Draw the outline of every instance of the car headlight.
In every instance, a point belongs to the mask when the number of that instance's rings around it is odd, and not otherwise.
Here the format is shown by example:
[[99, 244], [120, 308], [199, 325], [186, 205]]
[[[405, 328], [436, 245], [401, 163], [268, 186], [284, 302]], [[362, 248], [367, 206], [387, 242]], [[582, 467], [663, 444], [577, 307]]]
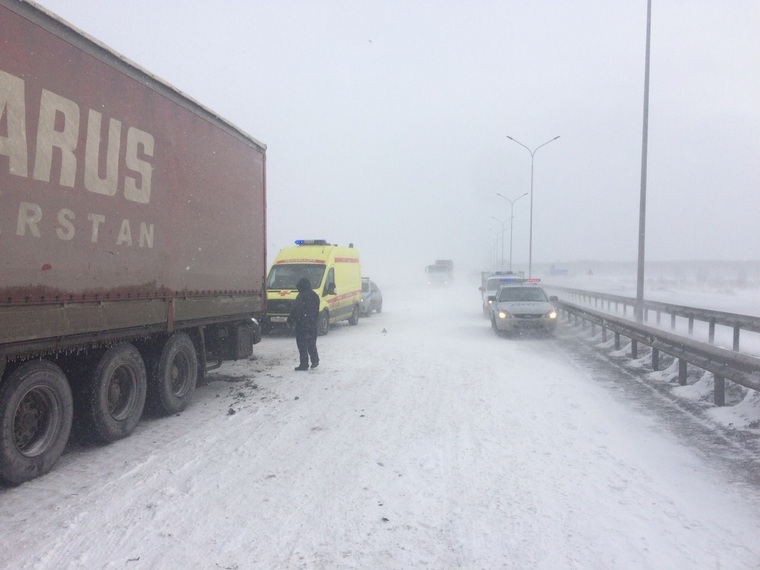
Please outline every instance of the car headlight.
[[547, 318], [551, 319], [555, 319], [557, 318], [557, 314], [556, 310], [551, 310], [544, 316]]
[[508, 312], [501, 310], [498, 314], [499, 318], [503, 319], [508, 318], [512, 317], [511, 316]]

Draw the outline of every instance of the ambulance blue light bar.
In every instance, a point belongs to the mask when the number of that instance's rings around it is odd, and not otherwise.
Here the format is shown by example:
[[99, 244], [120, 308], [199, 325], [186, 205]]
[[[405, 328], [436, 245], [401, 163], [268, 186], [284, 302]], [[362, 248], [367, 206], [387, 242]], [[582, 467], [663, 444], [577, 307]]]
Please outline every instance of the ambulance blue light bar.
[[327, 241], [323, 239], [318, 239], [304, 240], [300, 239], [295, 241], [296, 246], [297, 245], [327, 245]]

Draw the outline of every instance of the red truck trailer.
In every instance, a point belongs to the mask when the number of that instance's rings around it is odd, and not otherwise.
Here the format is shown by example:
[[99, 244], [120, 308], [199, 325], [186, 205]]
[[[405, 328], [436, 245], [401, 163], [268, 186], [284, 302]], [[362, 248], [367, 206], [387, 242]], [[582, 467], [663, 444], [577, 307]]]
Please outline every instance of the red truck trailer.
[[96, 439], [107, 442], [130, 435], [147, 405], [169, 415], [187, 407], [199, 378], [223, 360], [249, 357], [261, 333], [255, 318], [266, 312], [265, 146], [182, 93], [36, 5], [18, 0], [0, 0], [0, 341], [0, 481], [18, 484], [50, 471], [66, 447], [73, 420]]

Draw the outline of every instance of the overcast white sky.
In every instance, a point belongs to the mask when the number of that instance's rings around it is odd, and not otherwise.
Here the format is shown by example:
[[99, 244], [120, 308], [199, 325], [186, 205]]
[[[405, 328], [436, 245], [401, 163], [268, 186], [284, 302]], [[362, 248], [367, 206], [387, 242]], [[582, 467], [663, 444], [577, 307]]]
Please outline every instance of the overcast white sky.
[[[530, 152], [506, 138], [508, 134], [532, 149], [560, 134], [561, 138], [535, 153], [533, 262], [637, 261], [644, 74], [646, 0], [359, 1], [149, 0], [42, 0], [42, 5], [208, 106], [267, 145], [269, 256], [295, 239], [317, 237], [359, 247], [365, 273], [384, 273], [400, 260], [420, 269], [437, 258], [452, 258], [460, 269], [482, 269], [492, 261], [501, 220], [509, 219], [509, 204], [495, 193], [514, 198], [530, 190]], [[647, 229], [647, 260], [760, 259], [760, 3], [756, 0], [653, 0]], [[516, 268], [528, 261], [530, 203], [528, 195], [514, 203], [513, 260]], [[505, 258], [509, 250], [509, 225], [506, 221]]]

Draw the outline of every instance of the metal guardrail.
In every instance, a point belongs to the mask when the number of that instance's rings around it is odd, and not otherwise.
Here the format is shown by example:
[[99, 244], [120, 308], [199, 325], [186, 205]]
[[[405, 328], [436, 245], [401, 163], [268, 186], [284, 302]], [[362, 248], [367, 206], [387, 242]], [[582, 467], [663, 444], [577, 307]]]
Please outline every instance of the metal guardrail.
[[[756, 317], [719, 311], [645, 300], [643, 309], [644, 323], [649, 322], [649, 313], [653, 311], [656, 315], [656, 324], [660, 326], [662, 313], [670, 315], [671, 330], [675, 330], [677, 317], [688, 319], [688, 327], [689, 335], [693, 334], [695, 320], [708, 323], [708, 340], [710, 344], [714, 343], [716, 325], [730, 327], [733, 331], [733, 350], [738, 352], [740, 348], [740, 334], [742, 330], [754, 332], [760, 332], [760, 317]], [[607, 303], [607, 309], [611, 311], [614, 303], [616, 313], [622, 307], [624, 317], [629, 306], [633, 312], [636, 302], [635, 298], [620, 296], [598, 292], [548, 285], [544, 285], [545, 289], [568, 296], [572, 299], [576, 299], [590, 305], [603, 308]]]
[[715, 379], [714, 399], [717, 406], [725, 405], [725, 380], [728, 379], [747, 388], [760, 391], [760, 358], [755, 357], [694, 340], [643, 324], [636, 323], [626, 318], [586, 308], [575, 304], [560, 300], [555, 302], [558, 309], [566, 315], [568, 320], [577, 319], [592, 323], [592, 334], [596, 334], [593, 327], [598, 326], [602, 327], [602, 341], [606, 342], [608, 329], [615, 333], [615, 348], [620, 350], [620, 337], [625, 336], [631, 340], [631, 358], [638, 359], [638, 342], [652, 348], [652, 370], [659, 370], [660, 351], [679, 360], [679, 384], [686, 385], [687, 364], [691, 364], [713, 373]]

